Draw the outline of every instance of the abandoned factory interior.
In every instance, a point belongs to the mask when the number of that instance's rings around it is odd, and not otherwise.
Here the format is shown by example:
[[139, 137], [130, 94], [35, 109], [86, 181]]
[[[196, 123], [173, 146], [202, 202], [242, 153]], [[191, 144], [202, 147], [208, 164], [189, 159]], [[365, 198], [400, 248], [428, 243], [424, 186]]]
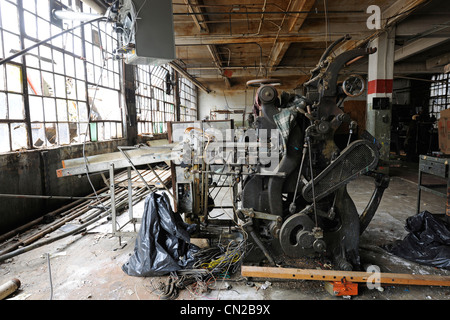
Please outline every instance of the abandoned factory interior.
[[146, 300], [163, 315], [272, 315], [286, 313], [287, 301], [450, 300], [450, 1], [439, 0], [33, 0], [0, 0], [0, 300]]

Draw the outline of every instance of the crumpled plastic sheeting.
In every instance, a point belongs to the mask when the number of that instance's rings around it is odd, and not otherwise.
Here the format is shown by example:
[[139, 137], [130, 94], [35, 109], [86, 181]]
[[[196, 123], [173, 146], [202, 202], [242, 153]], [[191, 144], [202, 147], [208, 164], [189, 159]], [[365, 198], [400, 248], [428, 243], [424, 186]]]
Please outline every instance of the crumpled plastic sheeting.
[[444, 221], [437, 218], [427, 211], [424, 211], [416, 215], [408, 218], [407, 217], [405, 229], [410, 233], [404, 239], [384, 248], [391, 253], [407, 260], [434, 267], [446, 269], [450, 269], [450, 226]]
[[141, 226], [135, 242], [134, 254], [130, 257], [129, 261], [122, 266], [122, 270], [127, 274], [131, 276], [147, 277], [148, 276], [160, 276], [183, 269], [189, 268], [195, 261], [192, 255], [200, 249], [196, 246], [190, 243], [190, 235], [197, 229], [197, 225], [193, 224], [191, 225], [184, 222], [179, 214], [173, 213], [168, 196], [164, 193], [160, 194], [153, 192], [147, 196], [145, 200], [144, 211], [142, 218]]

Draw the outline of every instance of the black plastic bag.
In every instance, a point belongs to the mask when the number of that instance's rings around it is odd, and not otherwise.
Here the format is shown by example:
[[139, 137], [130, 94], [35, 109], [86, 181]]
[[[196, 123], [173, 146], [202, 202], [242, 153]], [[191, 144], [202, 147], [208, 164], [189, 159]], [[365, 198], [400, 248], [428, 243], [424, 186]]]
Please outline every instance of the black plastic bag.
[[130, 258], [129, 261], [122, 266], [122, 270], [127, 274], [131, 276], [160, 276], [183, 269], [189, 268], [195, 261], [193, 254], [200, 249], [196, 246], [190, 243], [190, 235], [197, 230], [197, 225], [193, 224], [191, 225], [184, 222], [179, 214], [174, 213], [171, 207], [167, 194], [164, 193], [160, 194], [152, 192], [145, 200], [144, 211], [140, 228], [135, 244], [134, 253]]
[[410, 233], [404, 239], [384, 248], [391, 253], [407, 260], [434, 267], [446, 269], [450, 269], [450, 227], [446, 222], [434, 216], [426, 210], [416, 215], [408, 218], [407, 217], [405, 229]]

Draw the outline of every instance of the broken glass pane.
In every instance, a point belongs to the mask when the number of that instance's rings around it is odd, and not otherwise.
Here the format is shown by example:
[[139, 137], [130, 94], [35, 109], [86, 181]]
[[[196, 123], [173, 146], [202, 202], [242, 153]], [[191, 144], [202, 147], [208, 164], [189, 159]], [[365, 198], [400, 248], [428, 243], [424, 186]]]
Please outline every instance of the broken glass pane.
[[119, 94], [117, 91], [98, 87], [96, 95], [95, 92], [95, 88], [89, 89], [89, 98], [93, 100], [94, 94], [95, 94], [95, 100], [93, 104], [93, 108], [92, 113], [97, 115], [96, 119], [100, 120], [121, 121], [121, 111], [119, 103]]
[[12, 148], [13, 150], [17, 150], [25, 148], [27, 148], [27, 140], [28, 142], [27, 136], [27, 132], [26, 127], [24, 123], [11, 123], [11, 132]]
[[49, 144], [53, 145], [57, 143], [57, 133], [56, 124], [52, 123], [54, 124], [45, 124], [45, 134], [46, 138], [49, 143]]
[[31, 124], [32, 134], [33, 146], [38, 148], [47, 146], [46, 145], [46, 140], [44, 128], [44, 124], [42, 123], [33, 123]]

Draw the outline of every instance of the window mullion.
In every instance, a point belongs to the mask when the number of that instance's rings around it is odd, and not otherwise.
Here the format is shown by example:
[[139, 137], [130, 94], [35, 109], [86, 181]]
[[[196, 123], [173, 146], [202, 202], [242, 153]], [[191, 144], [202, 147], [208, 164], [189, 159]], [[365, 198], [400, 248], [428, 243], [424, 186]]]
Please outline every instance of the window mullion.
[[[33, 149], [31, 123], [30, 114], [29, 95], [28, 90], [27, 75], [26, 64], [26, 60], [23, 56], [22, 61], [21, 71], [22, 77], [22, 91], [24, 104], [25, 118], [25, 123], [27, 134], [27, 141], [28, 149]], [[21, 43], [21, 50], [25, 50], [25, 25], [23, 4], [23, 0], [18, 0], [17, 4], [19, 19], [19, 25], [20, 35], [19, 35]], [[12, 133], [10, 131], [10, 136]]]

